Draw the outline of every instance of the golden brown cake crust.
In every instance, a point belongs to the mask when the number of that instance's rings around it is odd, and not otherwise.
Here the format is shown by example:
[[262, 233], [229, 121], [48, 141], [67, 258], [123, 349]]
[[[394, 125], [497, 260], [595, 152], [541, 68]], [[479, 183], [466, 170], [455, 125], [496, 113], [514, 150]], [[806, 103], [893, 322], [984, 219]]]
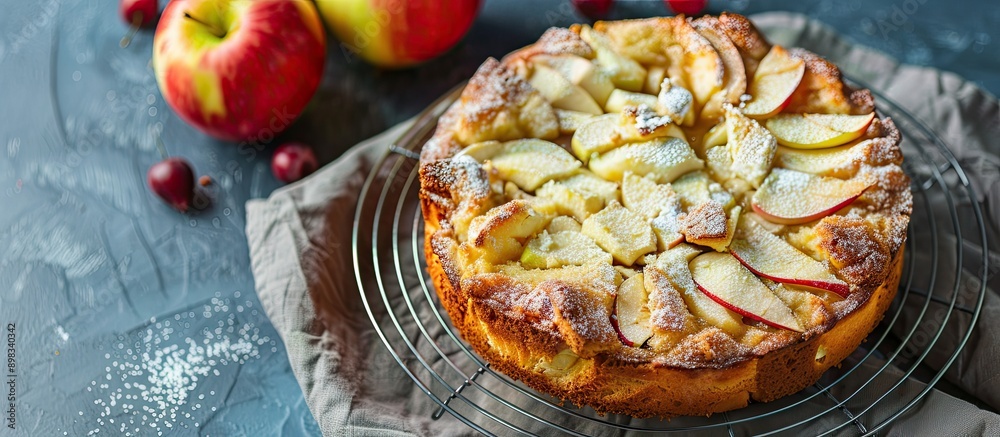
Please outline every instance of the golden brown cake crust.
[[[420, 153], [421, 206], [425, 222], [425, 255], [437, 295], [459, 333], [493, 368], [539, 390], [600, 412], [627, 414], [637, 417], [712, 414], [746, 406], [751, 400], [766, 402], [800, 391], [850, 354], [878, 324], [895, 295], [901, 273], [906, 229], [913, 204], [908, 179], [901, 169], [900, 134], [890, 119], [876, 119], [852, 145], [851, 154], [830, 172], [835, 178], [867, 180], [870, 187], [848, 207], [813, 223], [782, 227], [781, 232], [802, 251], [828, 265], [852, 288], [848, 298], [827, 299], [811, 295], [796, 311], [809, 322], [804, 332], [777, 329], [744, 318], [745, 330], [739, 337], [689, 314], [669, 323], [653, 315], [653, 336], [645, 347], [626, 346], [613, 325], [616, 286], [636, 269], [581, 266], [577, 282], [549, 278], [519, 279], [509, 274], [504, 265], [487, 262], [475, 252], [502, 244], [479, 230], [523, 219], [533, 213], [522, 198], [529, 196], [462, 153], [472, 143], [542, 137], [562, 144], [556, 112], [518, 71], [532, 56], [570, 54], [590, 60], [597, 55], [580, 36], [580, 25], [568, 29], [549, 29], [537, 43], [509, 55], [503, 62], [487, 59], [453, 106], [439, 120], [438, 129]], [[699, 37], [698, 29], [714, 38], [724, 35], [745, 59], [748, 76], [771, 47], [744, 16], [727, 14], [690, 21], [680, 18], [641, 20], [595, 24], [594, 29], [645, 29], [620, 31], [617, 38], [638, 38], [634, 32], [669, 33], [672, 40], [688, 39], [688, 47], [708, 50], [723, 43]], [[874, 103], [868, 90], [852, 90], [843, 84], [836, 66], [802, 49], [791, 49], [792, 56], [804, 60], [806, 73], [785, 112], [863, 114], [872, 111]], [[725, 212], [719, 204], [711, 201], [680, 215], [681, 223], [693, 234], [714, 238], [725, 237]], [[679, 294], [649, 297], [651, 306], [685, 305]], [[647, 281], [664, 280], [661, 270], [647, 264]], [[667, 56], [649, 52], [650, 63]]]

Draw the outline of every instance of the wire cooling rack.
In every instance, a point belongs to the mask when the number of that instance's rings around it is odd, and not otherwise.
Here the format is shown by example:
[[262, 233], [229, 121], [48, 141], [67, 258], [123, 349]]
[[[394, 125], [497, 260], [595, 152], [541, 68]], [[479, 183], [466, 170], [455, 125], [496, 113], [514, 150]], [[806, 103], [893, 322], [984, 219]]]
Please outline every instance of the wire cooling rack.
[[[892, 117], [903, 134], [904, 169], [913, 179], [914, 210], [906, 244], [903, 274], [895, 301], [878, 327], [854, 354], [802, 392], [768, 403], [754, 403], [742, 409], [706, 417], [680, 417], [667, 420], [596, 414], [591, 408], [570, 405], [533, 390], [490, 368], [456, 333], [436, 298], [423, 255], [423, 223], [418, 200], [418, 152], [433, 131], [437, 119], [459, 95], [461, 86], [432, 104], [375, 164], [364, 185], [355, 214], [353, 252], [356, 276], [363, 301], [376, 333], [398, 365], [433, 403], [429, 409], [411, 412], [447, 421], [449, 415], [486, 435], [608, 435], [660, 433], [751, 435], [798, 434], [833, 435], [874, 435], [923, 400], [959, 354], [971, 334], [983, 303], [989, 267], [983, 216], [968, 178], [947, 146], [932, 130], [883, 95], [877, 95], [880, 115]], [[919, 375], [926, 385], [910, 377]]]

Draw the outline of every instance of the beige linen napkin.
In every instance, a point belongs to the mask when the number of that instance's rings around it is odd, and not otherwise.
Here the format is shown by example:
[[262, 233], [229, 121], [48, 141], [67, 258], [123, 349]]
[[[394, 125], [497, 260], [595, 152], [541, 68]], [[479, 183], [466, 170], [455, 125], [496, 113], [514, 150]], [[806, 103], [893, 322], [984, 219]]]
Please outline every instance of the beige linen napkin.
[[[351, 239], [357, 196], [373, 164], [411, 124], [405, 123], [359, 145], [306, 180], [274, 192], [268, 199], [247, 202], [247, 233], [257, 292], [266, 311], [285, 344], [291, 364], [309, 407], [325, 435], [474, 435], [469, 427], [447, 414], [439, 420], [430, 419], [437, 406], [415, 385], [382, 345], [361, 302], [352, 260]], [[1000, 108], [995, 98], [953, 74], [900, 64], [879, 53], [842, 42], [832, 30], [798, 15], [771, 13], [751, 17], [774, 42], [808, 48], [834, 61], [848, 73], [891, 97], [938, 132], [949, 143], [977, 189], [993, 239], [999, 228], [994, 220], [1000, 207], [1000, 143]], [[990, 280], [980, 322], [961, 357], [949, 369], [947, 380], [992, 408], [1000, 410], [1000, 284]], [[1000, 416], [934, 389], [926, 398], [891, 426], [890, 435], [1000, 435]], [[577, 418], [556, 416], [552, 421], [591, 435], [605, 429]], [[552, 434], [551, 429], [502, 410], [498, 414], [524, 430]], [[954, 317], [940, 343], [953, 344], [964, 334], [962, 316]], [[795, 432], [816, 433], [844, 420], [831, 415]], [[895, 335], [906, 335], [920, 309], [905, 308]], [[910, 378], [894, 394], [906, 400], [925, 386]], [[867, 360], [852, 380], [865, 381], [864, 376], [878, 370], [879, 360]], [[964, 275], [963, 283], [978, 287], [975, 271], [942, 272], [942, 276]], [[932, 367], [940, 366], [948, 354], [930, 353], [924, 363]], [[861, 410], [876, 399], [854, 399], [846, 405], [854, 411]], [[488, 386], [500, 397], [518, 395], [500, 384]], [[927, 253], [913, 253], [917, 267], [931, 264]], [[941, 260], [952, 260], [955, 250], [944, 244]], [[621, 423], [640, 425], [653, 422], [611, 417]], [[429, 350], [430, 345], [414, 335], [417, 350]], [[467, 394], [473, 401], [484, 401], [482, 392], [470, 390]], [[366, 289], [375, 289], [373, 275], [366, 273]], [[842, 383], [833, 393], [836, 397], [852, 388]], [[430, 332], [433, 338], [449, 343], [443, 332]], [[873, 416], [884, 417], [892, 411], [872, 411]], [[858, 433], [854, 427], [845, 427], [840, 433]], [[482, 416], [469, 415], [473, 421], [490, 421]], [[934, 303], [928, 311], [932, 316], [941, 305]], [[454, 347], [443, 350], [446, 355], [459, 353]], [[441, 370], [445, 364], [433, 361], [430, 366]], [[967, 247], [972, 258], [979, 247]], [[911, 229], [918, 236], [927, 229]]]

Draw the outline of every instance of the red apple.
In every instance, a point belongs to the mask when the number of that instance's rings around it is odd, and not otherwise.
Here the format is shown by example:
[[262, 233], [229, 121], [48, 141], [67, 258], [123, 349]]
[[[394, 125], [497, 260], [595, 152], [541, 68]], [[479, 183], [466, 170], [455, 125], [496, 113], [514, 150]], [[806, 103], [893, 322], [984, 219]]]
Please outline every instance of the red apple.
[[159, 162], [150, 167], [147, 173], [147, 182], [150, 188], [154, 193], [171, 206], [181, 212], [186, 212], [191, 204], [194, 193], [194, 174], [190, 165], [183, 158], [172, 157]]
[[480, 8], [481, 0], [315, 0], [326, 23], [339, 41], [340, 52], [350, 59], [357, 55], [376, 66], [394, 68], [410, 66], [437, 57], [451, 48], [462, 38], [471, 26]]
[[274, 153], [271, 164], [272, 171], [276, 178], [283, 182], [288, 183], [294, 182], [299, 180], [315, 171], [318, 167], [318, 161], [313, 151], [309, 146], [299, 143], [287, 143], [280, 146]]
[[326, 41], [320, 18], [312, 2], [305, 0], [270, 1], [236, 0], [224, 2], [209, 0], [173, 0], [163, 11], [154, 39], [153, 65], [161, 92], [172, 108], [186, 121], [212, 136], [229, 141], [252, 140], [267, 142], [284, 129], [299, 115], [316, 90], [323, 72]]
[[158, 4], [157, 0], [121, 0], [119, 9], [122, 19], [132, 27], [145, 27], [155, 22], [158, 11]]
[[690, 16], [699, 14], [706, 7], [707, 0], [666, 0], [665, 2], [670, 9], [676, 14], [684, 14]]
[[603, 18], [607, 16], [615, 0], [572, 0], [572, 3], [577, 10], [583, 15], [591, 20], [595, 20]]

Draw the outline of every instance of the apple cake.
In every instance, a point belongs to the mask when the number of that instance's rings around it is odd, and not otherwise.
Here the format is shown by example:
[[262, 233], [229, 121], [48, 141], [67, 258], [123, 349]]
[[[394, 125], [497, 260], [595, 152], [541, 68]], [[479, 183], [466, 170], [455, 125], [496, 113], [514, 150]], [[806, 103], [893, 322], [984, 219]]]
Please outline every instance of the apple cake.
[[637, 416], [705, 415], [772, 400], [802, 390], [854, 351], [881, 319], [896, 292], [912, 201], [908, 178], [901, 168], [900, 134], [890, 119], [876, 116], [871, 92], [845, 85], [837, 66], [806, 50], [769, 44], [745, 16], [725, 14], [691, 19], [683, 16], [606, 22], [547, 30], [535, 44], [482, 64], [422, 149], [419, 170], [427, 265], [441, 303], [462, 336], [492, 367], [538, 390], [601, 412]]

